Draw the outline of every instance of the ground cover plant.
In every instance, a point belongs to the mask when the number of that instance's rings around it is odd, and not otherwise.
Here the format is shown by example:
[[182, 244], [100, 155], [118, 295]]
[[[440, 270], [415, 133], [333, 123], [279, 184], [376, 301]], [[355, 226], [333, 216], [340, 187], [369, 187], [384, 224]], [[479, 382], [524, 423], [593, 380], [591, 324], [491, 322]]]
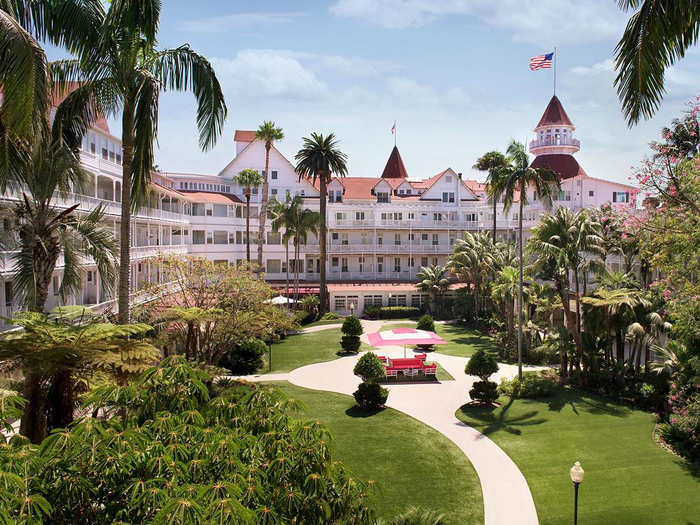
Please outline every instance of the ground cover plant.
[[662, 523], [670, 525], [695, 523], [700, 515], [700, 478], [697, 471], [688, 463], [657, 445], [653, 439], [655, 417], [651, 414], [566, 388], [540, 400], [499, 398], [501, 406], [497, 408], [464, 405], [455, 413], [458, 418], [486, 435], [502, 448], [515, 462], [524, 475], [533, 494], [540, 524], [569, 524], [572, 520], [572, 488], [567, 469], [576, 461], [580, 461], [586, 473], [579, 500], [579, 522], [591, 524], [621, 524]]
[[439, 432], [396, 410], [387, 408], [370, 416], [357, 410], [352, 397], [341, 394], [311, 390], [280, 382], [274, 385], [291, 398], [301, 401], [303, 406], [298, 417], [319, 421], [328, 428], [332, 437], [330, 447], [333, 457], [341, 461], [350, 474], [361, 479], [375, 481], [373, 501], [377, 516], [388, 521], [412, 505], [445, 513], [445, 523], [452, 525], [483, 524], [483, 505], [480, 483], [470, 462], [456, 446]]

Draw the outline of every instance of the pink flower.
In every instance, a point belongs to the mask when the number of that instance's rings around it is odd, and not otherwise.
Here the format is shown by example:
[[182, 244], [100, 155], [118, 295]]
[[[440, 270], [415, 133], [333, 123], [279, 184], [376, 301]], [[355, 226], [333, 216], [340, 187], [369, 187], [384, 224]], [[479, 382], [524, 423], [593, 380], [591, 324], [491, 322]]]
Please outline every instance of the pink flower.
[[663, 291], [663, 295], [666, 300], [667, 300], [671, 297], [672, 293], [670, 289], [666, 289]]

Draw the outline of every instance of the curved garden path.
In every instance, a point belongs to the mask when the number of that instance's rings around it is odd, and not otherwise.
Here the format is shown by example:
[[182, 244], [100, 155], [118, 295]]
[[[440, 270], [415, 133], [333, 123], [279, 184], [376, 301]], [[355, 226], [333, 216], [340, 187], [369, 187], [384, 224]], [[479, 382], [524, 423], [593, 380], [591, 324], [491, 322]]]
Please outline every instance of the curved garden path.
[[[464, 375], [464, 368], [468, 359], [436, 353], [429, 355], [429, 361], [436, 361], [456, 379], [436, 383], [386, 384], [390, 391], [387, 405], [411, 416], [442, 433], [462, 450], [474, 466], [481, 483], [486, 525], [537, 525], [538, 520], [534, 502], [525, 478], [510, 457], [485, 435], [458, 420], [454, 415], [457, 409], [468, 400], [468, 392], [475, 378]], [[352, 395], [360, 381], [352, 371], [359, 356], [350, 356], [331, 361], [304, 366], [284, 374], [246, 376], [247, 380], [263, 381], [286, 380], [297, 386], [317, 390], [323, 390]], [[511, 378], [517, 375], [517, 366], [499, 363], [499, 372], [491, 377], [498, 382], [502, 377]], [[404, 348], [389, 346], [376, 350], [379, 354], [391, 357], [403, 357]], [[365, 334], [378, 330], [387, 321], [363, 321]], [[310, 332], [339, 326], [338, 325], [323, 325], [306, 329]], [[412, 350], [407, 350], [408, 355], [412, 354]]]

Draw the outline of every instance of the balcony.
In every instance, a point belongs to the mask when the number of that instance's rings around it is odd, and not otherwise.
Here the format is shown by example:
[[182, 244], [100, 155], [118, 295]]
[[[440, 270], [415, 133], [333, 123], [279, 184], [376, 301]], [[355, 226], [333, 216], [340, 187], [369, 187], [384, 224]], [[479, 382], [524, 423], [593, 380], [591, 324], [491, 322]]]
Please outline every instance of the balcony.
[[557, 146], [566, 146], [576, 148], [577, 150], [580, 149], [580, 142], [578, 139], [574, 139], [570, 137], [560, 137], [556, 140], [554, 137], [548, 136], [548, 137], [538, 138], [534, 140], [530, 141], [529, 146], [530, 150], [542, 147]]

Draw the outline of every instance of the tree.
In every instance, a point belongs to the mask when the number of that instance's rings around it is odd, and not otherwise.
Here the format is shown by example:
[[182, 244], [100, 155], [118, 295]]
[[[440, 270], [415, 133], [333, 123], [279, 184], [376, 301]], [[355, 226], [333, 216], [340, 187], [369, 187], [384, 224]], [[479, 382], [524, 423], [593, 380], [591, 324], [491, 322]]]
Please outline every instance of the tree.
[[462, 281], [473, 285], [475, 304], [477, 313], [483, 310], [486, 291], [486, 285], [489, 277], [493, 272], [494, 257], [496, 253], [494, 242], [486, 233], [480, 232], [474, 233], [464, 232], [462, 239], [458, 239], [453, 248], [453, 254], [449, 256], [446, 267], [453, 274]]
[[497, 389], [497, 384], [488, 380], [489, 376], [498, 371], [498, 365], [494, 356], [483, 349], [478, 349], [470, 358], [465, 367], [465, 374], [479, 377], [480, 381], [474, 383], [473, 387], [470, 391], [469, 394], [472, 399], [485, 403], [491, 403], [496, 400], [498, 396]]
[[315, 234], [318, 238], [318, 233], [321, 217], [318, 212], [305, 208], [297, 208], [299, 215], [295, 222], [294, 241], [293, 239], [295, 264], [294, 267], [294, 296], [295, 300], [299, 301], [299, 282], [300, 266], [299, 262], [301, 244], [306, 244], [309, 234]]
[[[273, 198], [270, 214], [272, 220], [271, 227], [274, 232], [278, 232], [283, 227], [285, 231], [281, 240], [285, 247], [286, 270], [285, 297], [289, 298], [289, 242], [294, 237], [295, 223], [299, 215], [298, 209], [302, 203], [301, 196], [296, 196], [293, 198], [288, 194], [284, 202], [280, 202]], [[287, 308], [289, 308], [289, 302], [287, 302]]]
[[119, 367], [129, 365], [128, 360], [132, 358], [134, 367], [144, 362], [153, 363], [161, 353], [147, 341], [139, 337], [152, 328], [144, 324], [115, 325], [101, 321], [83, 307], [61, 307], [48, 314], [36, 312], [21, 312], [7, 322], [22, 327], [21, 331], [3, 332], [0, 336], [0, 359], [28, 371], [42, 383], [50, 378], [68, 376], [66, 381], [53, 382], [46, 393], [42, 387], [30, 390], [22, 418], [21, 431], [32, 443], [40, 443], [51, 429], [65, 427], [72, 422], [75, 403], [71, 377], [80, 374], [84, 374], [99, 368], [114, 372]]
[[250, 204], [252, 189], [256, 188], [262, 184], [263, 180], [262, 176], [257, 171], [247, 168], [238, 173], [235, 179], [238, 184], [244, 188], [244, 194], [246, 198], [246, 259], [248, 264], [250, 264]]
[[694, 0], [618, 0], [619, 7], [626, 11], [633, 9], [637, 10], [630, 19], [616, 48], [615, 68], [618, 73], [614, 82], [622, 105], [623, 112], [629, 125], [635, 125], [641, 117], [650, 118], [656, 111], [665, 91], [664, 82], [665, 71], [686, 55], [686, 51], [697, 43], [700, 30], [700, 5]]
[[383, 364], [373, 352], [366, 352], [360, 357], [353, 370], [354, 375], [359, 377], [366, 383], [375, 383], [385, 377], [385, 369]]
[[388, 390], [377, 383], [386, 376], [385, 367], [375, 354], [371, 352], [366, 352], [358, 361], [353, 369], [353, 373], [362, 378], [363, 382], [358, 387], [353, 396], [360, 407], [367, 409], [376, 409], [385, 404], [388, 397]]
[[433, 317], [427, 314], [423, 314], [418, 321], [416, 327], [418, 330], [435, 331], [435, 326]]
[[493, 215], [492, 240], [496, 244], [497, 216], [497, 209], [498, 201], [503, 192], [502, 183], [501, 170], [507, 166], [508, 162], [506, 158], [501, 152], [495, 151], [490, 151], [478, 158], [472, 169], [482, 171], [487, 171], [488, 175], [486, 180], [487, 188], [487, 194], [493, 206]]
[[65, 80], [79, 82], [79, 86], [66, 100], [92, 100], [106, 116], [116, 115], [121, 108], [122, 148], [122, 175], [120, 257], [118, 297], [118, 317], [120, 324], [129, 322], [131, 214], [143, 204], [154, 163], [154, 143], [157, 139], [159, 97], [161, 92], [192, 90], [197, 102], [197, 120], [200, 147], [204, 150], [212, 149], [221, 133], [227, 110], [221, 88], [210, 62], [186, 45], [171, 49], [160, 50], [156, 48], [161, 8], [160, 0], [110, 2], [107, 12], [100, 10], [97, 23], [89, 27], [84, 39], [68, 48], [79, 59], [63, 61], [60, 74]]
[[263, 265], [263, 249], [265, 237], [265, 227], [267, 215], [267, 209], [269, 193], [269, 182], [270, 178], [269, 169], [269, 165], [270, 151], [274, 142], [284, 139], [282, 128], [276, 127], [274, 122], [270, 121], [265, 121], [259, 127], [255, 135], [256, 139], [264, 142], [266, 154], [265, 161], [265, 171], [263, 176], [262, 191], [260, 202], [260, 212], [258, 222], [258, 232], [257, 261], [258, 271], [262, 271]]
[[519, 264], [518, 313], [518, 377], [522, 380], [522, 310], [523, 302], [522, 298], [523, 282], [523, 206], [528, 203], [527, 191], [529, 187], [533, 187], [538, 198], [547, 209], [551, 207], [553, 191], [559, 191], [560, 186], [559, 181], [555, 173], [547, 168], [530, 168], [528, 156], [524, 145], [512, 140], [507, 149], [507, 166], [499, 170], [499, 177], [504, 198], [504, 212], [508, 212], [517, 198], [519, 202], [518, 225], [519, 238], [518, 249]]
[[515, 298], [517, 297], [518, 289], [518, 269], [511, 266], [507, 266], [501, 269], [491, 287], [491, 294], [495, 301], [503, 306], [503, 314], [509, 342], [514, 341]]
[[347, 173], [347, 155], [339, 150], [337, 141], [333, 132], [326, 136], [312, 132], [310, 137], [305, 137], [303, 146], [295, 156], [297, 163], [295, 170], [300, 180], [304, 178], [309, 180], [314, 184], [319, 180], [320, 204], [320, 228], [319, 237], [321, 266], [320, 271], [320, 315], [325, 314], [328, 306], [327, 281], [326, 275], [327, 253], [327, 186], [332, 180], [332, 176], [345, 177]]
[[341, 342], [342, 349], [348, 352], [357, 352], [360, 347], [360, 336], [363, 332], [363, 328], [359, 319], [355, 316], [351, 315], [344, 320], [341, 329], [343, 335]]
[[430, 294], [431, 302], [434, 308], [434, 314], [439, 316], [440, 308], [440, 301], [442, 296], [449, 288], [449, 281], [446, 276], [447, 270], [444, 266], [433, 265], [428, 267], [422, 267], [417, 275], [420, 280], [416, 285], [417, 290]]

